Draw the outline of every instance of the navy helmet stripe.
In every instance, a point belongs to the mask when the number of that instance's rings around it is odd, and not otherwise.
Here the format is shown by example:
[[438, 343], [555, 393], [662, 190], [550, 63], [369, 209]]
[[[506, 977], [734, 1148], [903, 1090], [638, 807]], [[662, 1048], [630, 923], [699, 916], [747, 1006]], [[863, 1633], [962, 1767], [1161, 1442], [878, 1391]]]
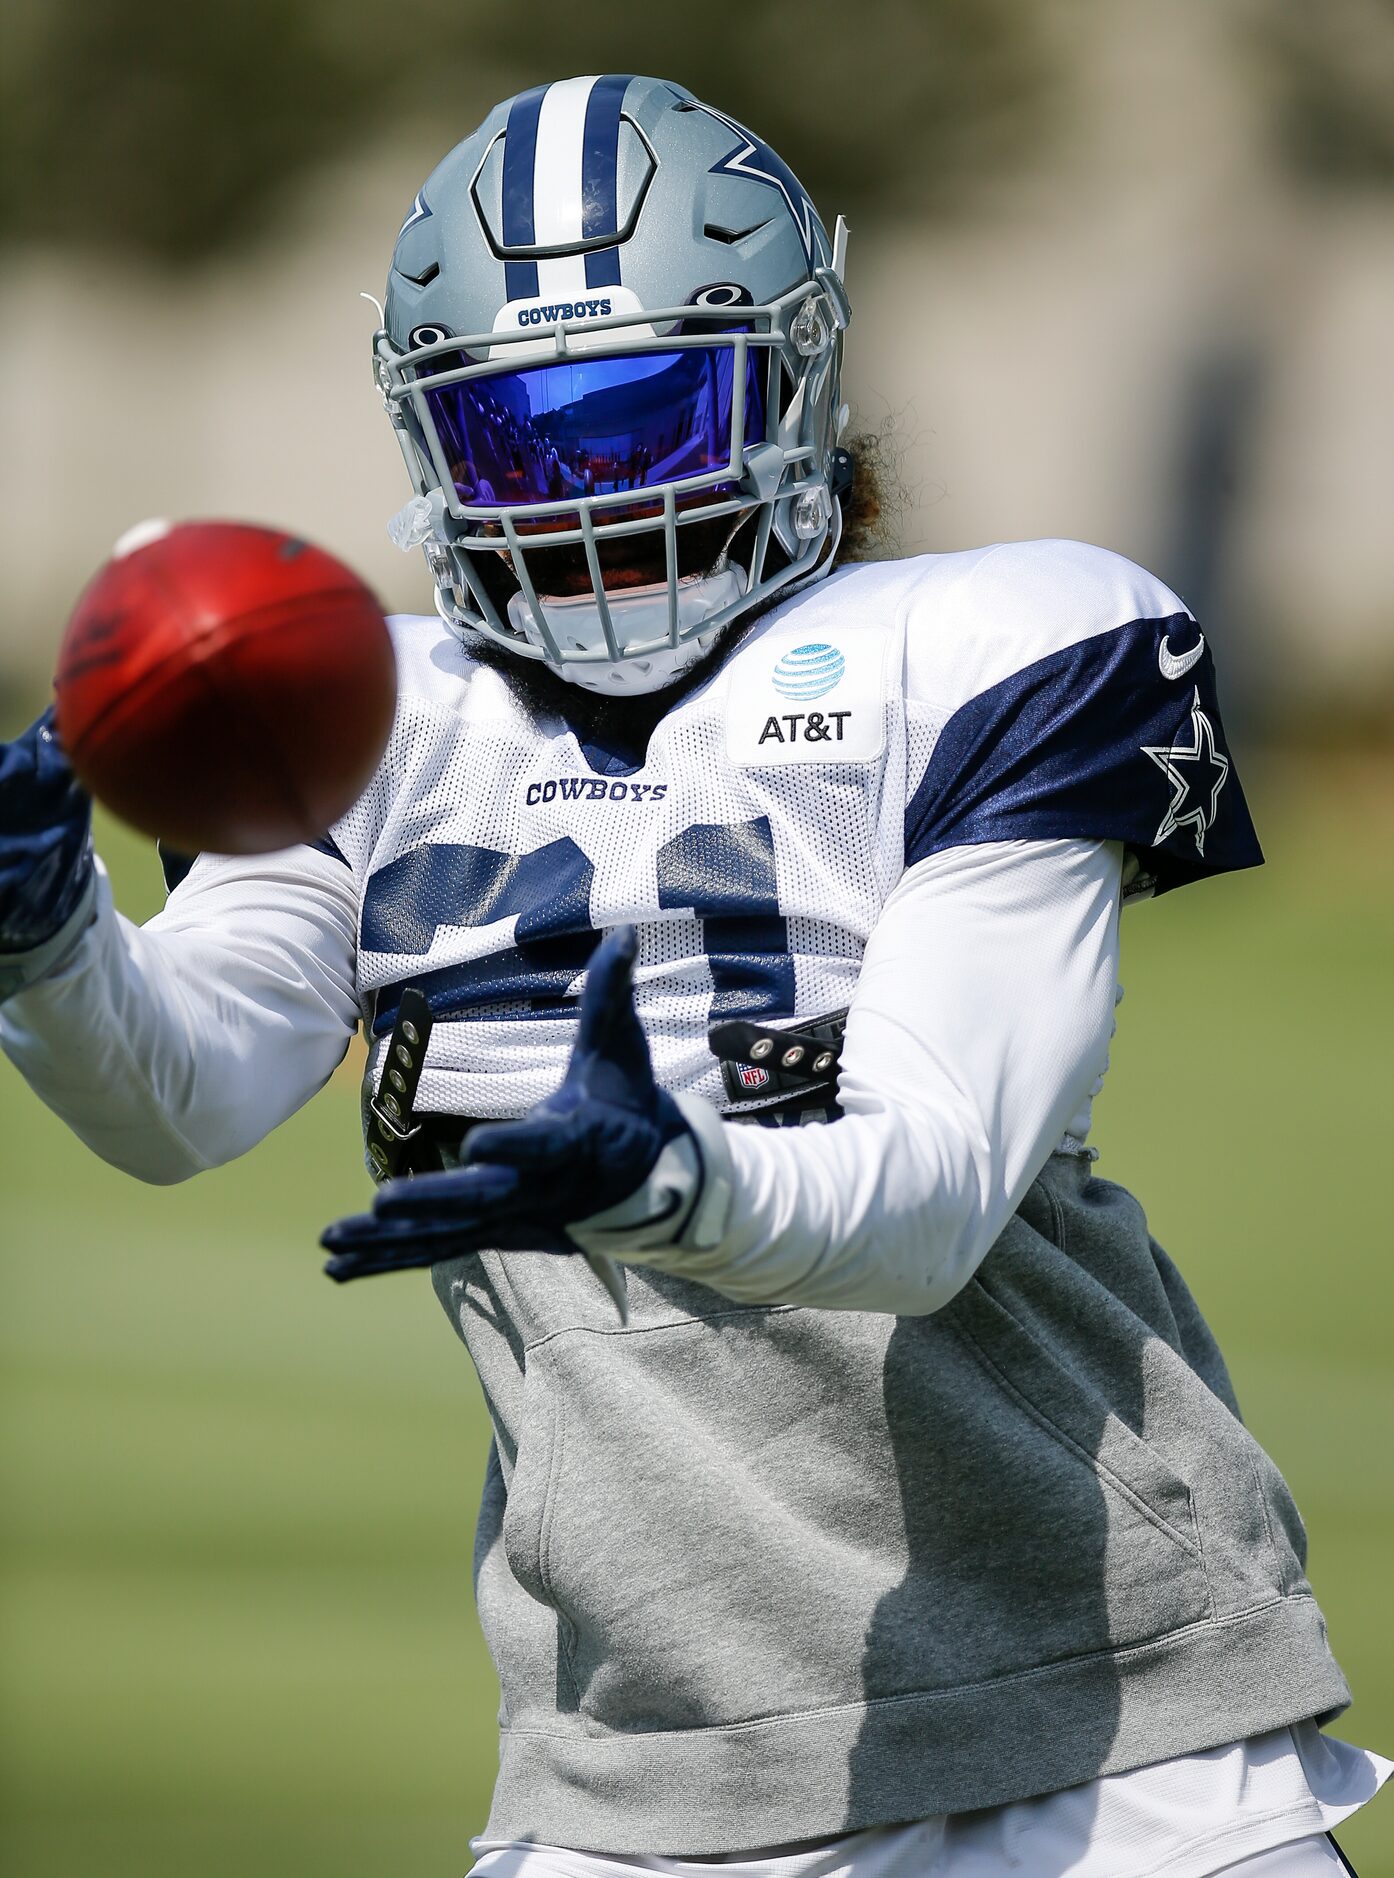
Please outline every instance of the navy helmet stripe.
[[[607, 75], [597, 79], [587, 101], [584, 126], [582, 164], [583, 239], [590, 240], [618, 230], [618, 151], [622, 104], [631, 81], [631, 75]], [[621, 277], [618, 245], [586, 254], [586, 285], [591, 288], [619, 285]]]
[[539, 292], [537, 263], [533, 261], [505, 261], [505, 292], [507, 300], [535, 299]]
[[621, 285], [620, 251], [618, 246], [588, 252], [585, 258], [586, 286], [589, 290]]
[[512, 103], [506, 128], [502, 185], [503, 241], [505, 248], [529, 247], [535, 240], [534, 198], [534, 169], [538, 124], [547, 87], [542, 86], [522, 94]]
[[618, 144], [622, 101], [631, 81], [630, 77], [609, 75], [596, 79], [586, 104], [582, 157], [583, 239], [591, 240], [617, 230], [617, 178]]
[[[502, 186], [503, 243], [506, 248], [529, 247], [535, 242], [534, 195], [534, 174], [538, 123], [547, 86], [541, 86], [519, 95], [512, 104], [506, 126]], [[539, 291], [536, 261], [505, 261], [507, 298], [535, 297]]]

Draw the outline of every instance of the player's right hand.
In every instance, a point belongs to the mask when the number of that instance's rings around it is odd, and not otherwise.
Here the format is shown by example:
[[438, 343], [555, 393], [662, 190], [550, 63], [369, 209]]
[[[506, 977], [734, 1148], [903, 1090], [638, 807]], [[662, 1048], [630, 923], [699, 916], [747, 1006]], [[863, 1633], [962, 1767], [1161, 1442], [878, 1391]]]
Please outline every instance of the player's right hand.
[[620, 1305], [623, 1290], [603, 1275], [611, 1256], [642, 1262], [645, 1249], [677, 1243], [701, 1201], [706, 1171], [701, 1147], [678, 1102], [655, 1082], [647, 1040], [635, 1008], [632, 977], [638, 943], [634, 927], [609, 931], [591, 956], [570, 1063], [560, 1087], [518, 1120], [481, 1125], [467, 1137], [463, 1167], [390, 1181], [378, 1189], [372, 1212], [335, 1223], [321, 1238], [331, 1256], [324, 1270], [337, 1281], [426, 1265], [479, 1250], [578, 1253], [601, 1263], [602, 1278]]
[[73, 775], [54, 728], [52, 707], [14, 741], [0, 744], [0, 954], [29, 953], [53, 938], [76, 913], [90, 887], [93, 865], [90, 832], [91, 802]]

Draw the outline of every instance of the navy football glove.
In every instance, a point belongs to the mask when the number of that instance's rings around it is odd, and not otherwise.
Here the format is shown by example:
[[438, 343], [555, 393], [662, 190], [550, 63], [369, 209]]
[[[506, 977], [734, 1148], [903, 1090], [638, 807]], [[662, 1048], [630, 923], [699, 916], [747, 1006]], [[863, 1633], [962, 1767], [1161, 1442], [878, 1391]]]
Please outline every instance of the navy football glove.
[[379, 1191], [371, 1213], [339, 1221], [320, 1240], [331, 1255], [324, 1270], [337, 1281], [406, 1268], [480, 1250], [587, 1253], [614, 1296], [617, 1284], [597, 1246], [578, 1244], [572, 1230], [616, 1232], [616, 1244], [671, 1242], [680, 1235], [700, 1203], [703, 1162], [699, 1143], [678, 1105], [654, 1080], [647, 1042], [633, 1003], [631, 977], [637, 942], [632, 926], [612, 931], [597, 947], [587, 974], [576, 1043], [561, 1087], [521, 1120], [477, 1127], [465, 1143], [465, 1164], [456, 1170], [387, 1182]]
[[[93, 863], [90, 837], [91, 801], [75, 779], [54, 730], [52, 707], [15, 741], [0, 745], [0, 954], [34, 953], [56, 936], [75, 915], [92, 889]], [[0, 967], [0, 989], [2, 993], [5, 975]]]

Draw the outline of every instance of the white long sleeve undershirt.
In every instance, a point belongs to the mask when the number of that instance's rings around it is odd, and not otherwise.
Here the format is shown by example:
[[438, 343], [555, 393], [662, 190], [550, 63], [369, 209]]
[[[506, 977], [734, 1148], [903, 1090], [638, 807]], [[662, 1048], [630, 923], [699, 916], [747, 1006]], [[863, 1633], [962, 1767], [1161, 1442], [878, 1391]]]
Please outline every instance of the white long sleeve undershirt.
[[56, 969], [0, 1007], [0, 1045], [43, 1100], [102, 1158], [148, 1183], [171, 1184], [244, 1153], [318, 1091], [344, 1055], [359, 1017], [353, 982], [357, 908], [352, 876], [339, 860], [304, 848], [284, 854], [200, 861], [189, 887], [144, 927], [115, 912], [105, 875], [99, 879], [95, 914], [85, 933]]
[[1118, 974], [1118, 918], [1123, 858], [1119, 844], [1063, 840], [974, 846], [946, 851], [910, 868], [887, 900], [869, 943], [848, 1020], [840, 1077], [843, 1118], [834, 1125], [796, 1129], [698, 1125], [712, 1173], [730, 1182], [732, 1199], [719, 1244], [702, 1250], [687, 1236], [672, 1250], [634, 1250], [607, 1239], [611, 1255], [698, 1279], [735, 1300], [920, 1315], [939, 1309], [968, 1281], [1067, 1129], [1075, 1127], [1106, 1064]]
[[[847, 1028], [840, 1083], [844, 1119], [827, 1127], [773, 1130], [730, 1125], [713, 1129], [734, 1188], [728, 1227], [716, 1249], [645, 1253], [644, 1262], [682, 1272], [740, 1300], [923, 1314], [941, 1306], [971, 1275], [1061, 1136], [1084, 1106], [1106, 1059], [1117, 976], [1121, 849], [1113, 843], [1050, 840], [951, 849], [911, 867], [889, 897], [868, 945]], [[40, 1095], [101, 1157], [147, 1181], [168, 1183], [238, 1156], [311, 1097], [340, 1061], [359, 1014], [353, 985], [357, 909], [351, 874], [337, 859], [297, 849], [289, 856], [205, 862], [163, 913], [139, 929], [116, 913], [103, 880], [92, 924], [58, 968], [0, 1008], [0, 1044]]]

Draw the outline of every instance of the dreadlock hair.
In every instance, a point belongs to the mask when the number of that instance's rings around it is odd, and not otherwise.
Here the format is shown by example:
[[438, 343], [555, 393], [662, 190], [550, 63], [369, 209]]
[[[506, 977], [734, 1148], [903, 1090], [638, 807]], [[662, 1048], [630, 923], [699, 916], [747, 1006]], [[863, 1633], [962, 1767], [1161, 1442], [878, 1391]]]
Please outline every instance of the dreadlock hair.
[[847, 439], [843, 447], [853, 461], [852, 488], [842, 497], [842, 535], [833, 565], [885, 558], [895, 549], [896, 526], [906, 501], [889, 417], [878, 429], [861, 431]]

